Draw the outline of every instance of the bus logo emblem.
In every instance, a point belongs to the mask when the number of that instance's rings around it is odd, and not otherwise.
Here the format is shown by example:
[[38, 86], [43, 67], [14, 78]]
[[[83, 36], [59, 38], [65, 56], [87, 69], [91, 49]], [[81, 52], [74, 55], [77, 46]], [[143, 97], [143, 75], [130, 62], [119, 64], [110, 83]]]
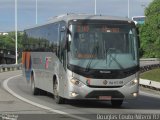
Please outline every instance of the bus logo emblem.
[[107, 85], [108, 82], [106, 81], [108, 80], [104, 80], [103, 83], [105, 85]]

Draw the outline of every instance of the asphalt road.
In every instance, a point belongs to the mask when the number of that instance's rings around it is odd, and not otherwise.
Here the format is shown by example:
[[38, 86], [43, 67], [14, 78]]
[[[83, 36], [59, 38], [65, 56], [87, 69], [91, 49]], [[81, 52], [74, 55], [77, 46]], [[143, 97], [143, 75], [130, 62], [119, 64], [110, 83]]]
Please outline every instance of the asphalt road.
[[[116, 115], [123, 115], [124, 113], [124, 117], [125, 119], [126, 115], [134, 115], [141, 114], [150, 115], [150, 113], [153, 120], [154, 118], [152, 117], [155, 117], [155, 119], [160, 120], [160, 95], [158, 94], [152, 94], [148, 92], [144, 91], [140, 91], [140, 93], [139, 97], [135, 100], [128, 100], [124, 101], [124, 103], [121, 108], [114, 108], [112, 107], [110, 102], [108, 101], [69, 101], [65, 104], [61, 105], [57, 105], [54, 101], [51, 94], [45, 95], [33, 96], [30, 91], [30, 87], [26, 82], [22, 76], [19, 76], [15, 78], [11, 78], [7, 83], [6, 81], [7, 78], [11, 76], [15, 76], [16, 75], [21, 74], [21, 71], [18, 71], [14, 72], [10, 72], [0, 73], [0, 79], [1, 83], [0, 90], [4, 92], [5, 93], [0, 94], [0, 112], [4, 114], [7, 110], [10, 113], [18, 114], [21, 113], [24, 115], [20, 115], [22, 120], [28, 119], [39, 120], [43, 119], [44, 120], [49, 120], [53, 118], [53, 116], [55, 120], [79, 119], [83, 120], [86, 119], [97, 119], [97, 117], [104, 117], [99, 115], [108, 115], [112, 114], [115, 119], [120, 117]], [[9, 90], [10, 89], [11, 90], [15, 97], [14, 97], [8, 93], [2, 87], [2, 83], [3, 83], [6, 82]], [[6, 96], [10, 96], [5, 100], [9, 102], [3, 103]], [[27, 118], [25, 113], [29, 114], [33, 114], [31, 115], [27, 115]], [[15, 98], [19, 96], [19, 99]], [[153, 116], [153, 114], [157, 116], [157, 117]], [[132, 116], [130, 116], [131, 118], [132, 120]], [[39, 115], [42, 114], [44, 115]]]
[[[0, 120], [53, 120], [54, 117], [54, 120], [72, 120], [72, 117], [61, 115], [63, 114], [57, 114], [57, 113], [52, 111], [52, 112], [48, 110], [35, 106], [20, 99], [16, 97], [12, 94], [7, 91], [4, 87], [3, 85], [7, 78], [17, 75], [21, 74], [21, 69], [20, 71], [16, 71], [6, 72], [0, 73]], [[23, 79], [20, 79], [21, 77], [17, 79], [14, 79], [8, 83], [9, 85], [9, 87], [14, 88], [14, 87], [17, 88], [13, 90], [20, 91], [22, 92], [20, 93], [25, 95], [27, 94], [26, 89], [28, 89], [28, 95], [30, 94], [31, 97], [34, 98], [30, 93], [27, 85]], [[25, 84], [24, 85], [25, 87], [23, 90], [23, 85], [21, 87], [20, 84]], [[19, 82], [13, 80], [20, 80]], [[10, 85], [11, 82], [11, 87]], [[17, 83], [17, 87], [16, 85]], [[25, 96], [27, 97], [29, 96]], [[16, 118], [17, 117], [19, 118]]]
[[19, 74], [22, 72], [20, 71], [11, 71], [13, 72], [8, 72], [0, 73], [0, 114], [11, 113], [11, 112], [14, 113], [32, 113], [32, 112], [36, 114], [39, 113], [45, 113], [45, 110], [44, 109], [40, 109], [33, 106], [34, 105], [27, 104], [24, 102], [18, 99], [12, 95], [7, 92], [3, 87], [3, 83], [6, 78], [7, 80], [7, 78], [17, 74]]

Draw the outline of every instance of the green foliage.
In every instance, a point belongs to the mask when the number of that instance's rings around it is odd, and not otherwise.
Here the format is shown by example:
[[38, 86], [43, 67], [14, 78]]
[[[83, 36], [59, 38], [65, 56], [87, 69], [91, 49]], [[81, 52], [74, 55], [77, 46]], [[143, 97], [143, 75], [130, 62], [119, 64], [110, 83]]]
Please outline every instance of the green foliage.
[[[8, 49], [13, 50], [15, 49], [15, 33], [13, 32], [11, 32], [7, 35], [0, 35], [0, 48]], [[21, 51], [22, 47], [22, 38], [23, 40], [22, 36], [23, 38], [23, 33], [19, 32], [18, 31], [18, 35], [16, 36], [18, 36], [17, 40], [18, 44], [18, 51]]]
[[146, 18], [145, 23], [144, 25], [139, 26], [140, 35], [141, 45], [141, 49], [143, 52], [143, 57], [155, 57], [160, 58], [160, 0], [154, 0], [145, 10], [145, 14]]
[[153, 80], [159, 82], [160, 82], [160, 77], [159, 72], [160, 74], [160, 69], [154, 69], [149, 71], [148, 71], [144, 73], [142, 73], [140, 77], [143, 79]]

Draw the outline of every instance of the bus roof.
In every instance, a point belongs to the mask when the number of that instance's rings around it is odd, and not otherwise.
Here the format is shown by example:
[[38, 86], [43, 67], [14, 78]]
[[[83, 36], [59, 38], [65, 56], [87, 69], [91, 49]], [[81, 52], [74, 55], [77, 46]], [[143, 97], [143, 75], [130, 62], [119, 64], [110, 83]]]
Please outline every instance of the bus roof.
[[50, 21], [51, 22], [59, 21], [63, 20], [67, 22], [71, 20], [78, 19], [83, 19], [81, 20], [85, 19], [98, 20], [118, 20], [127, 21], [131, 21], [131, 19], [126, 18], [122, 17], [112, 16], [101, 15], [97, 15], [83, 14], [66, 14], [58, 16], [52, 18]]
[[67, 22], [71, 20], [86, 20], [84, 19], [89, 20], [87, 19], [94, 20], [113, 20], [128, 21], [132, 21], [131, 19], [123, 17], [113, 16], [99, 15], [84, 14], [64, 14], [62, 15], [56, 16], [52, 18], [46, 23], [41, 25], [37, 25], [29, 28], [27, 29], [38, 27], [49, 24], [61, 21], [65, 21]]

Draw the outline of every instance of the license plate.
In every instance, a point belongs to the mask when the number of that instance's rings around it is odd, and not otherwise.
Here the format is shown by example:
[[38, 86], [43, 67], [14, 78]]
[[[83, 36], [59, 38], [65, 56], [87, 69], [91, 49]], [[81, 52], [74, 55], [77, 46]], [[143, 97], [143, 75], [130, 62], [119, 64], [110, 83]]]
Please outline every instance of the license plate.
[[111, 100], [112, 97], [110, 96], [99, 96], [99, 100]]

